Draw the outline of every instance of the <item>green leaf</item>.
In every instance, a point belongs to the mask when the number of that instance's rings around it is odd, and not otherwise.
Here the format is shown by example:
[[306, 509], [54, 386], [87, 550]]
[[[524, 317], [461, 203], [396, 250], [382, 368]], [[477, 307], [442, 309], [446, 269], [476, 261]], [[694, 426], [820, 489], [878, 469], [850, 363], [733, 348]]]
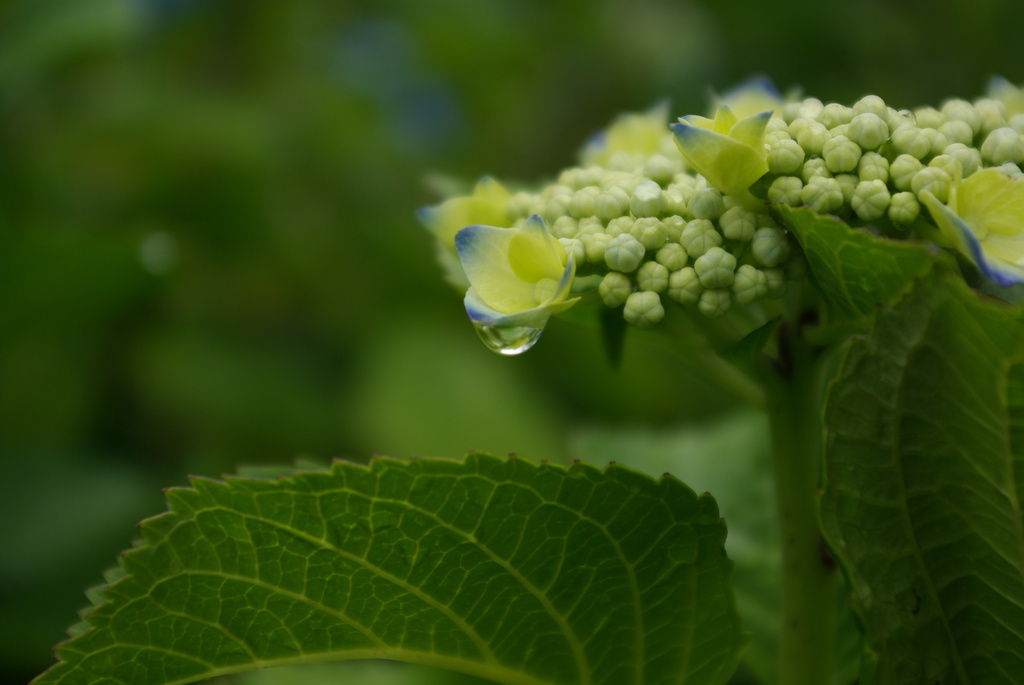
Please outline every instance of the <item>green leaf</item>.
[[375, 459], [366, 467], [338, 461], [327, 471], [306, 472], [271, 481], [254, 479], [192, 480], [192, 487], [168, 490], [169, 512], [142, 523], [143, 544], [123, 555], [117, 580], [93, 597], [99, 605], [85, 617], [89, 628], [58, 647], [59, 663], [36, 680], [37, 685], [111, 683], [146, 685], [189, 682], [255, 668], [336, 659], [387, 658], [442, 667], [510, 684], [724, 683], [734, 668], [743, 639], [729, 583], [732, 567], [723, 550], [725, 531], [715, 501], [666, 476], [657, 481], [617, 465], [601, 470], [579, 463], [568, 468], [472, 453], [464, 461]]
[[936, 258], [936, 250], [928, 244], [890, 240], [876, 236], [863, 229], [853, 229], [835, 217], [818, 214], [807, 208], [774, 205], [773, 210], [800, 243], [807, 261], [812, 279], [827, 305], [833, 320], [854, 319], [870, 315], [878, 304], [889, 305], [910, 288], [914, 280], [928, 271]]
[[1024, 326], [1020, 310], [976, 295], [954, 276], [937, 274], [925, 279], [896, 308], [880, 310], [870, 336], [852, 344], [826, 403], [826, 487], [822, 502], [823, 523], [830, 541], [851, 578], [855, 597], [877, 660], [874, 683], [1019, 683], [1024, 669], [1024, 524], [1021, 502], [1024, 497]]

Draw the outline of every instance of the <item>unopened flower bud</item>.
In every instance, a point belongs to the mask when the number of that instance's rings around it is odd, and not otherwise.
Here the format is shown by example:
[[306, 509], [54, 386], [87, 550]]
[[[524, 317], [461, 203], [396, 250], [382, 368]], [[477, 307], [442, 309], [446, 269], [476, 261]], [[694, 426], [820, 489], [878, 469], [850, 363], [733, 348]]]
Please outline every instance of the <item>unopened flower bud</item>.
[[545, 204], [542, 212], [542, 216], [546, 222], [550, 225], [554, 224], [558, 218], [569, 214], [568, 208], [571, 201], [571, 195], [556, 195], [549, 198]]
[[982, 158], [992, 166], [998, 166], [1008, 162], [1018, 164], [1024, 160], [1024, 144], [1021, 134], [1009, 126], [997, 128], [987, 135], [980, 149]]
[[654, 326], [664, 318], [665, 312], [659, 296], [656, 292], [642, 290], [631, 293], [626, 300], [623, 313], [626, 320], [630, 323], [642, 328]]
[[559, 238], [575, 238], [578, 231], [578, 223], [577, 219], [567, 216], [561, 216], [551, 226], [551, 232], [554, 237]]
[[662, 194], [663, 213], [674, 215], [686, 215], [688, 212], [688, 204], [690, 199], [694, 192], [693, 188], [684, 184], [673, 183], [668, 186]]
[[701, 313], [709, 318], [719, 318], [725, 315], [731, 307], [733, 302], [732, 293], [728, 289], [720, 288], [721, 289], [704, 290], [701, 294], [698, 304], [698, 308]]
[[1006, 106], [1002, 101], [996, 99], [986, 98], [978, 100], [974, 103], [975, 108], [979, 115], [980, 123], [979, 135], [986, 136], [996, 129], [1007, 125], [1009, 117]]
[[794, 138], [805, 151], [809, 155], [821, 155], [824, 144], [831, 136], [829, 130], [823, 125], [815, 121], [811, 120], [799, 130], [797, 134]]
[[947, 121], [959, 121], [967, 124], [971, 130], [972, 137], [981, 131], [981, 118], [974, 106], [970, 102], [960, 99], [951, 99], [943, 103], [941, 110]]
[[888, 108], [883, 99], [875, 95], [868, 95], [863, 97], [854, 104], [852, 108], [853, 115], [856, 116], [867, 113], [871, 113], [881, 118], [887, 117]]
[[603, 221], [609, 221], [616, 218], [624, 216], [629, 210], [630, 204], [630, 197], [620, 188], [615, 187], [605, 191], [598, 195], [595, 201], [595, 205], [594, 214]]
[[637, 220], [630, 216], [620, 216], [609, 221], [607, 226], [603, 232], [613, 238], [623, 234], [632, 234], [633, 225]]
[[605, 262], [610, 269], [626, 273], [634, 271], [638, 267], [646, 252], [646, 248], [630, 234], [622, 234], [610, 240], [604, 251]]
[[731, 285], [734, 277], [737, 262], [734, 256], [720, 247], [713, 247], [695, 261], [694, 267], [703, 288], [723, 288]]
[[558, 238], [558, 242], [562, 245], [565, 250], [567, 255], [571, 255], [574, 263], [579, 264], [584, 262], [586, 257], [586, 252], [582, 240], [574, 238]]
[[914, 193], [905, 191], [893, 194], [891, 200], [888, 212], [889, 219], [897, 226], [905, 227], [910, 225], [916, 220], [920, 213], [920, 205]]
[[914, 114], [917, 124], [921, 128], [928, 128], [937, 129], [947, 120], [942, 113], [933, 107], [928, 106], [915, 109]]
[[711, 248], [722, 245], [722, 238], [710, 220], [696, 219], [687, 223], [680, 237], [679, 241], [691, 258], [699, 258]]
[[685, 267], [679, 270], [670, 273], [667, 294], [675, 301], [685, 305], [697, 304], [704, 289], [693, 267]]
[[592, 216], [579, 219], [577, 233], [576, 237], [581, 237], [584, 235], [595, 234], [604, 232], [604, 226], [599, 218]]
[[767, 194], [768, 198], [771, 202], [782, 203], [795, 206], [800, 204], [803, 185], [801, 178], [794, 176], [780, 176], [773, 181], [770, 186]]
[[928, 156], [932, 156], [940, 154], [949, 143], [951, 142], [943, 132], [933, 128], [926, 128], [921, 131], [927, 137], [930, 146]]
[[962, 166], [958, 160], [951, 155], [942, 154], [932, 158], [927, 166], [943, 169], [948, 174], [951, 179], [962, 179], [964, 176]]
[[673, 177], [681, 168], [678, 164], [674, 163], [664, 155], [656, 154], [648, 158], [643, 167], [643, 175], [662, 186], [668, 185], [671, 181]]
[[857, 175], [851, 174], [840, 174], [834, 177], [840, 187], [843, 198], [843, 204], [848, 205], [851, 201], [856, 188], [861, 179]]
[[648, 261], [641, 265], [636, 275], [636, 279], [637, 285], [640, 290], [656, 292], [665, 292], [668, 285], [669, 269], [656, 261]]
[[744, 264], [737, 268], [731, 288], [735, 302], [741, 305], [746, 305], [764, 298], [768, 291], [767, 278], [764, 273], [752, 265]]
[[790, 256], [790, 246], [784, 234], [778, 228], [759, 228], [755, 233], [751, 243], [751, 253], [755, 260], [762, 266], [773, 267], [783, 263]]
[[804, 183], [809, 183], [812, 179], [820, 177], [825, 178], [831, 177], [832, 175], [827, 166], [824, 159], [820, 157], [813, 157], [806, 160], [801, 172], [801, 178]]
[[960, 164], [962, 172], [962, 177], [965, 178], [971, 175], [981, 168], [981, 155], [978, 149], [958, 143], [952, 143], [945, 148], [943, 154], [948, 155], [956, 159]]
[[662, 191], [659, 185], [653, 181], [646, 180], [637, 184], [633, 192], [630, 203], [630, 210], [633, 215], [637, 217], [653, 217], [659, 215], [663, 209], [662, 200]]
[[944, 135], [949, 143], [953, 143], [957, 142], [967, 145], [973, 143], [974, 134], [969, 124], [965, 122], [957, 120], [944, 122], [937, 130]]
[[697, 219], [717, 220], [725, 210], [722, 194], [718, 190], [709, 187], [696, 191], [691, 198], [689, 204], [689, 210], [692, 216]]
[[918, 158], [909, 154], [900, 154], [890, 165], [890, 180], [897, 189], [905, 191], [911, 189], [911, 184], [913, 179], [923, 166]]
[[785, 139], [772, 144], [769, 148], [766, 159], [771, 173], [779, 175], [796, 174], [802, 167], [805, 157], [804, 149], [795, 140]]
[[679, 242], [683, 231], [688, 221], [684, 217], [677, 215], [673, 215], [663, 218], [662, 223], [666, 226], [667, 234], [667, 242]]
[[926, 134], [914, 124], [908, 123], [900, 126], [893, 131], [891, 138], [892, 148], [898, 153], [911, 156], [919, 160], [927, 157], [931, 149], [931, 142]]
[[630, 234], [648, 250], [656, 250], [666, 243], [667, 236], [667, 229], [663, 222], [653, 217], [646, 217], [635, 220]]
[[922, 192], [927, 191], [934, 195], [936, 199], [943, 203], [947, 202], [952, 184], [952, 179], [945, 170], [935, 167], [927, 167], [916, 173], [911, 182], [911, 190], [920, 198]]
[[866, 221], [874, 221], [885, 215], [889, 207], [891, 197], [885, 182], [877, 179], [859, 182], [851, 201], [851, 206], [861, 220]]
[[1000, 172], [1013, 179], [1018, 179], [1024, 177], [1024, 173], [1016, 163], [1008, 162], [995, 168], [999, 170]]
[[829, 129], [833, 129], [837, 126], [847, 124], [851, 121], [853, 114], [852, 109], [837, 103], [831, 103], [824, 106], [822, 110], [818, 113], [817, 120]]
[[813, 179], [802, 188], [801, 195], [801, 202], [816, 212], [821, 213], [827, 213], [837, 211], [843, 205], [843, 195], [841, 187], [837, 179], [818, 177]]
[[684, 267], [688, 262], [689, 257], [685, 249], [677, 242], [668, 242], [657, 251], [655, 258], [658, 263], [663, 265], [670, 271], [676, 271]]
[[880, 180], [887, 183], [889, 179], [889, 163], [887, 159], [881, 155], [875, 152], [867, 152], [859, 159], [857, 170], [857, 175], [861, 181]]
[[719, 219], [719, 225], [724, 236], [730, 240], [746, 242], [752, 239], [756, 228], [756, 215], [751, 211], [737, 205], [725, 211]]
[[589, 186], [576, 191], [571, 197], [568, 207], [569, 215], [578, 219], [579, 218], [586, 217], [595, 215], [597, 200], [600, 190], [594, 186]]
[[827, 167], [833, 174], [853, 171], [856, 167], [861, 156], [861, 147], [845, 136], [834, 136], [824, 144], [822, 154], [824, 160]]
[[768, 292], [766, 297], [773, 298], [781, 297], [785, 293], [787, 286], [787, 280], [784, 270], [777, 268], [769, 268], [762, 270], [766, 278]]
[[634, 289], [634, 285], [631, 279], [623, 273], [615, 271], [611, 271], [606, 273], [598, 287], [598, 292], [604, 304], [608, 307], [613, 308], [623, 305]]
[[594, 264], [600, 264], [605, 262], [605, 251], [608, 244], [613, 240], [612, 236], [605, 233], [597, 233], [595, 234], [586, 234], [581, 239], [585, 248], [586, 262]]
[[890, 134], [888, 126], [883, 116], [870, 112], [855, 115], [850, 122], [846, 135], [863, 150], [877, 150], [888, 139]]

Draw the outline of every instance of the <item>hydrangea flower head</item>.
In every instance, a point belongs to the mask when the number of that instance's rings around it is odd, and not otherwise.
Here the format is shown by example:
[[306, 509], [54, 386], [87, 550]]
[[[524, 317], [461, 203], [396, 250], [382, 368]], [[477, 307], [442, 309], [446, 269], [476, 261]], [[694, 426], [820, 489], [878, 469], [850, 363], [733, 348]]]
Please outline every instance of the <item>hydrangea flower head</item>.
[[766, 128], [771, 117], [772, 111], [763, 111], [739, 119], [727, 105], [719, 107], [713, 119], [694, 115], [685, 116], [671, 126], [678, 147], [689, 164], [708, 181], [710, 185], [724, 193], [739, 195], [745, 193], [750, 186], [768, 171], [767, 152], [765, 145]]
[[941, 231], [990, 278], [1002, 286], [1024, 282], [1024, 178], [1012, 178], [997, 168], [986, 168], [975, 173], [951, 189], [948, 203], [944, 204], [930, 192], [925, 191], [921, 197]]
[[579, 298], [569, 298], [575, 272], [574, 261], [560, 243], [553, 238], [542, 218], [534, 215], [517, 228], [505, 228], [483, 225], [466, 226], [455, 235], [455, 246], [470, 286], [465, 298], [465, 306], [470, 319], [479, 326], [504, 328], [523, 327], [541, 330], [551, 315], [569, 309]]

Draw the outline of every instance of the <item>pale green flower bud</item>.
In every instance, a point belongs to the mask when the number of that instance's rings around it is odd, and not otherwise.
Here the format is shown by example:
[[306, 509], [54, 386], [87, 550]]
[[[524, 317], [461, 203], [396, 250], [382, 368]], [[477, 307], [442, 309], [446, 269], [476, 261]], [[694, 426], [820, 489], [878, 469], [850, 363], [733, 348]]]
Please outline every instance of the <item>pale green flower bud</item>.
[[732, 283], [737, 265], [736, 258], [730, 253], [719, 247], [712, 247], [703, 255], [695, 260], [694, 267], [702, 286], [706, 288], [722, 288], [729, 287]]
[[558, 218], [569, 214], [568, 208], [571, 201], [571, 195], [556, 195], [547, 199], [542, 212], [542, 216], [548, 224], [554, 224]]
[[772, 144], [769, 148], [767, 156], [767, 162], [771, 173], [779, 175], [794, 174], [799, 172], [804, 162], [805, 156], [804, 149], [794, 140], [787, 138]]
[[559, 175], [557, 181], [558, 184], [577, 190], [589, 184], [580, 180], [585, 174], [584, 169], [577, 167], [564, 169]]
[[799, 116], [806, 119], [817, 119], [824, 106], [821, 100], [817, 98], [811, 97], [803, 99], [799, 104]]
[[603, 221], [609, 221], [616, 218], [621, 217], [628, 213], [630, 205], [630, 197], [621, 188], [615, 187], [603, 192], [596, 197], [594, 214]]
[[592, 186], [588, 186], [577, 191], [573, 194], [568, 205], [568, 209], [570, 216], [577, 218], [587, 217], [595, 215], [597, 200], [600, 190]]
[[686, 267], [670, 273], [667, 291], [668, 296], [675, 301], [685, 305], [692, 305], [698, 302], [704, 289], [693, 267]]
[[919, 160], [925, 158], [931, 151], [931, 141], [923, 131], [914, 124], [908, 123], [900, 126], [893, 131], [891, 138], [892, 147], [897, 153], [911, 156]]
[[719, 318], [725, 315], [731, 307], [733, 302], [732, 293], [728, 289], [720, 288], [722, 289], [705, 290], [702, 292], [698, 304], [698, 308], [701, 313], [709, 318]]
[[777, 266], [786, 261], [790, 254], [790, 246], [785, 236], [778, 228], [760, 228], [756, 231], [751, 243], [751, 252], [754, 259], [762, 266], [771, 267]]
[[851, 206], [861, 220], [866, 221], [874, 221], [885, 215], [890, 205], [891, 198], [887, 185], [882, 181], [877, 179], [859, 182], [851, 201]]
[[882, 98], [874, 95], [867, 95], [860, 99], [853, 105], [852, 110], [854, 117], [867, 113], [871, 113], [881, 118], [886, 118], [888, 114], [888, 107]]
[[915, 108], [914, 114], [917, 124], [920, 128], [928, 128], [937, 129], [947, 120], [941, 112], [930, 106]]
[[948, 174], [951, 179], [962, 179], [964, 176], [962, 166], [958, 160], [951, 155], [942, 154], [935, 157], [929, 162], [928, 166], [943, 169]]
[[780, 131], [788, 131], [788, 124], [783, 116], [776, 115], [771, 117], [766, 127], [766, 135]]
[[843, 204], [848, 205], [851, 201], [856, 188], [861, 179], [857, 175], [851, 174], [840, 174], [834, 177], [839, 184], [843, 197]]
[[656, 250], [665, 244], [668, 232], [666, 227], [663, 222], [653, 217], [645, 217], [635, 221], [630, 234], [643, 245], [647, 250]]
[[683, 217], [678, 215], [674, 215], [663, 218], [662, 223], [666, 226], [667, 234], [667, 242], [679, 242], [683, 231], [688, 221]]
[[772, 182], [767, 193], [768, 199], [772, 202], [782, 203], [795, 206], [801, 203], [801, 193], [803, 186], [801, 178], [794, 176], [780, 176]]
[[664, 266], [670, 271], [677, 271], [685, 266], [688, 262], [688, 255], [685, 249], [677, 242], [668, 242], [657, 251], [655, 259], [660, 264]]
[[575, 237], [581, 237], [584, 235], [596, 234], [605, 232], [604, 226], [599, 218], [591, 216], [579, 219], [578, 224], [577, 234]]
[[848, 138], [848, 134], [849, 124], [841, 124], [830, 129], [831, 137], [843, 136]]
[[981, 168], [982, 161], [980, 151], [973, 147], [958, 143], [952, 143], [945, 148], [943, 154], [948, 155], [956, 159], [960, 164], [963, 179], [971, 175]]
[[929, 156], [939, 155], [950, 142], [948, 138], [941, 132], [936, 129], [930, 128], [926, 128], [921, 130], [930, 143]]
[[571, 255], [574, 263], [579, 264], [585, 261], [586, 253], [582, 240], [574, 238], [558, 238], [558, 242], [562, 245], [567, 255]]
[[737, 205], [725, 211], [719, 219], [719, 226], [726, 239], [737, 241], [746, 242], [752, 239], [755, 231], [757, 218], [755, 213], [741, 206]]
[[974, 106], [979, 115], [980, 123], [979, 135], [986, 136], [993, 131], [1007, 125], [1009, 117], [1006, 106], [1001, 100], [987, 98], [975, 101]]
[[888, 126], [883, 116], [870, 112], [855, 115], [850, 122], [846, 135], [864, 150], [877, 150], [888, 139], [890, 134]]
[[746, 305], [764, 298], [768, 293], [767, 278], [764, 273], [752, 265], [744, 264], [737, 269], [731, 288], [735, 302], [741, 305]]
[[835, 212], [843, 206], [843, 193], [839, 182], [833, 178], [818, 177], [813, 179], [802, 188], [801, 195], [801, 202], [816, 212], [821, 213]]
[[641, 265], [636, 275], [637, 286], [640, 290], [656, 292], [665, 292], [668, 285], [669, 269], [656, 261], [648, 261]]
[[613, 308], [623, 305], [634, 289], [634, 285], [630, 278], [624, 274], [616, 271], [610, 271], [604, 275], [601, 282], [598, 287], [598, 292], [604, 304], [608, 307]]
[[786, 130], [790, 136], [795, 140], [800, 133], [803, 130], [812, 123], [810, 120], [798, 116], [790, 120]]
[[771, 268], [762, 270], [766, 278], [767, 289], [768, 289], [767, 297], [772, 298], [781, 297], [785, 292], [787, 288], [787, 279], [783, 270], [778, 268]]
[[507, 202], [506, 207], [509, 216], [515, 220], [519, 219], [523, 219], [534, 214], [540, 213], [542, 209], [538, 204], [539, 198], [527, 192], [520, 191], [513, 194]]
[[937, 130], [943, 134], [950, 143], [958, 142], [967, 145], [973, 143], [974, 133], [969, 124], [965, 122], [957, 120], [944, 122]]
[[889, 179], [889, 162], [886, 158], [879, 154], [874, 152], [868, 152], [863, 154], [858, 162], [857, 175], [861, 181], [880, 180], [887, 183]]
[[624, 316], [628, 322], [642, 328], [654, 326], [664, 318], [665, 312], [659, 296], [656, 292], [646, 291], [637, 291], [629, 295], [625, 303]]
[[[972, 137], [981, 131], [981, 118], [978, 112], [970, 102], [960, 99], [952, 99], [944, 102], [941, 108], [942, 113], [946, 118], [947, 122], [959, 121], [967, 124], [971, 130]], [[969, 145], [969, 140], [964, 142]]]
[[1008, 161], [1007, 163], [994, 168], [998, 169], [1003, 174], [1013, 179], [1024, 178], [1024, 174], [1018, 165]]
[[831, 135], [829, 131], [824, 125], [812, 120], [808, 122], [806, 126], [802, 127], [794, 138], [805, 151], [809, 155], [821, 155], [823, 147], [826, 141], [830, 139]]
[[856, 167], [861, 156], [861, 148], [849, 138], [841, 136], [834, 136], [824, 144], [822, 154], [824, 160], [827, 167], [833, 174], [853, 171]]
[[677, 183], [673, 183], [666, 188], [662, 195], [663, 210], [666, 214], [679, 215], [687, 215], [689, 201], [695, 191], [691, 186]]
[[853, 116], [853, 112], [851, 108], [845, 106], [837, 103], [831, 103], [824, 106], [822, 110], [818, 113], [817, 120], [829, 129], [833, 129], [838, 126], [850, 123]]
[[586, 262], [594, 264], [601, 264], [605, 262], [605, 252], [607, 245], [612, 241], [613, 237], [605, 233], [599, 233], [595, 234], [585, 234], [581, 239], [585, 249], [586, 257]]
[[696, 191], [690, 199], [688, 207], [691, 215], [696, 219], [717, 220], [725, 210], [722, 194], [718, 190], [709, 187]]
[[886, 120], [891, 133], [895, 133], [896, 129], [904, 125], [912, 125], [916, 127], [916, 121], [912, 112], [908, 110], [896, 110], [890, 107], [888, 111], [888, 116]]
[[636, 220], [631, 216], [623, 216], [612, 219], [608, 224], [604, 231], [608, 235], [613, 238], [623, 234], [632, 234], [633, 227]]
[[1019, 113], [1012, 116], [1009, 121], [1009, 127], [1012, 128], [1020, 133], [1024, 133], [1024, 113]]
[[551, 231], [553, 236], [560, 239], [567, 238], [575, 238], [578, 232], [578, 223], [577, 219], [567, 216], [561, 216], [552, 224]]
[[801, 178], [805, 184], [818, 177], [825, 178], [833, 177], [828, 168], [825, 160], [820, 157], [813, 157], [806, 160], [801, 172]]
[[913, 192], [903, 192], [893, 193], [888, 212], [889, 218], [895, 225], [905, 227], [910, 225], [916, 220], [920, 213], [920, 204]]
[[634, 271], [640, 264], [646, 252], [644, 245], [630, 234], [622, 234], [612, 239], [606, 246], [604, 252], [605, 262], [610, 269], [626, 273]]
[[680, 165], [671, 161], [667, 156], [656, 154], [647, 159], [643, 167], [642, 174], [662, 186], [668, 185], [674, 176], [680, 169]]
[[910, 190], [912, 180], [923, 167], [921, 161], [916, 157], [909, 154], [900, 154], [890, 165], [890, 180], [897, 189], [903, 191]]
[[657, 216], [661, 213], [663, 208], [662, 199], [662, 191], [659, 185], [653, 181], [646, 180], [637, 184], [633, 192], [630, 203], [630, 210], [635, 217], [653, 217]]
[[687, 223], [680, 237], [679, 241], [691, 258], [698, 258], [707, 252], [710, 248], [720, 246], [722, 242], [722, 238], [710, 220], [696, 219]]
[[949, 174], [943, 169], [935, 167], [927, 167], [916, 173], [911, 182], [911, 189], [920, 200], [922, 192], [927, 191], [933, 195], [941, 202], [947, 202], [952, 184], [952, 180]]
[[792, 140], [792, 136], [789, 135], [787, 126], [780, 129], [766, 133], [764, 144], [770, 148], [772, 146], [784, 140]]
[[1018, 164], [1024, 160], [1024, 143], [1020, 134], [1012, 128], [1004, 126], [996, 129], [987, 135], [980, 149], [982, 158], [992, 166], [997, 166], [1009, 162]]

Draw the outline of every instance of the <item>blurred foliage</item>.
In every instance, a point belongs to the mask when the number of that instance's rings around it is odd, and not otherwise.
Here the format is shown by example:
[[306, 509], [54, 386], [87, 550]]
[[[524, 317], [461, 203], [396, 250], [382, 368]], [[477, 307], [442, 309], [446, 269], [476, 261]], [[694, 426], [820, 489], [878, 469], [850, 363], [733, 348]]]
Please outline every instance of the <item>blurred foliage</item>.
[[758, 72], [822, 98], [847, 102], [872, 91], [901, 107], [978, 94], [990, 73], [1024, 81], [1024, 53], [1015, 49], [1024, 6], [1016, 2], [861, 2], [608, 0], [592, 2], [462, 0], [357, 2], [245, 0], [0, 0], [0, 457], [9, 480], [0, 508], [7, 525], [0, 551], [0, 681], [21, 683], [44, 668], [82, 593], [131, 536], [130, 522], [160, 510], [159, 487], [182, 483], [186, 472], [216, 475], [240, 465], [290, 462], [298, 456], [365, 458], [374, 453], [458, 455], [469, 447], [559, 460], [567, 454], [575, 425], [665, 425], [720, 410], [731, 398], [652, 340], [630, 338], [619, 370], [609, 368], [593, 329], [556, 320], [539, 346], [520, 360], [499, 359], [477, 343], [461, 309], [461, 296], [443, 284], [428, 236], [414, 221], [414, 209], [437, 200], [425, 180], [431, 172], [468, 182], [485, 172], [506, 180], [547, 178], [569, 163], [584, 140], [618, 114], [670, 98], [677, 114], [705, 108], [708, 94]]

